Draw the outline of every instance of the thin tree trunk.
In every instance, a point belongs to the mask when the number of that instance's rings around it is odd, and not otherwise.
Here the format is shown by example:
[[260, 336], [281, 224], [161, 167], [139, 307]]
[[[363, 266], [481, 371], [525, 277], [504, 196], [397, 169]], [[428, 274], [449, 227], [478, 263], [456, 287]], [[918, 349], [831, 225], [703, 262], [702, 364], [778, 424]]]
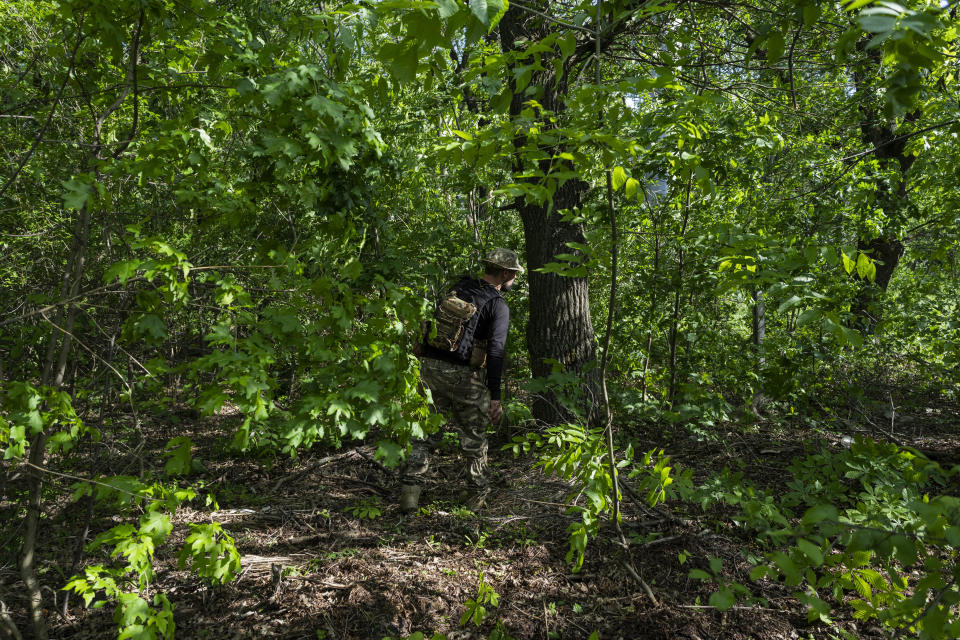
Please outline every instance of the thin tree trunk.
[[660, 254], [660, 241], [659, 226], [656, 222], [653, 230], [654, 236], [654, 257], [653, 270], [651, 299], [647, 318], [648, 334], [647, 346], [644, 361], [643, 372], [641, 384], [641, 401], [646, 403], [648, 390], [647, 379], [651, 358], [652, 348], [654, 336], [654, 321], [656, 310], [656, 306], [658, 299], [657, 292], [656, 279], [659, 272]]
[[486, 198], [487, 190], [483, 185], [473, 188], [468, 192], [467, 207], [467, 221], [473, 233], [477, 249], [481, 254], [485, 252], [487, 248], [480, 232], [480, 222], [485, 213], [485, 206], [484, 202]]
[[[613, 506], [612, 520], [616, 531], [626, 545], [626, 543], [620, 523], [620, 496], [613, 429], [613, 418], [606, 381], [606, 370], [609, 359], [614, 315], [616, 311], [616, 301], [618, 270], [618, 230], [613, 197], [612, 174], [608, 168], [605, 173], [606, 181], [606, 195], [611, 233], [611, 279], [607, 318], [599, 374], [605, 421], [605, 429], [609, 468], [612, 487], [611, 501]], [[598, 87], [601, 83], [600, 56], [600, 29], [602, 10], [602, 0], [597, 0], [595, 27], [595, 83]], [[601, 111], [599, 124], [602, 126], [603, 115]]]
[[681, 303], [681, 297], [683, 289], [683, 276], [685, 265], [685, 253], [683, 245], [689, 219], [690, 198], [692, 185], [691, 179], [688, 178], [686, 190], [681, 229], [678, 240], [677, 280], [675, 288], [673, 311], [669, 336], [669, 356], [670, 378], [668, 397], [670, 405], [674, 403], [677, 387], [677, 342]]
[[753, 318], [752, 327], [752, 341], [758, 356], [758, 363], [762, 366], [765, 362], [764, 348], [765, 332], [765, 305], [763, 299], [763, 293], [760, 289], [756, 289], [750, 294], [754, 302], [752, 313]]
[[[36, 551], [39, 529], [39, 521], [42, 505], [43, 479], [43, 469], [45, 457], [45, 447], [50, 434], [44, 429], [31, 440], [28, 462], [29, 468], [28, 500], [20, 562], [20, 574], [26, 588], [30, 612], [30, 622], [37, 640], [46, 640], [48, 636], [43, 613], [42, 595], [36, 573]], [[86, 249], [88, 241], [90, 217], [88, 207], [84, 206], [79, 213], [75, 229], [74, 244], [65, 280], [70, 283], [67, 295], [72, 298], [78, 293], [83, 273]], [[68, 334], [72, 331], [77, 311], [71, 304], [64, 313], [63, 332], [59, 354], [55, 364], [49, 359], [43, 375], [43, 380], [50, 380], [50, 385], [57, 389], [62, 386], [68, 358], [72, 345], [72, 337]], [[58, 331], [55, 327], [50, 341], [58, 339]]]
[[[765, 360], [764, 346], [765, 336], [765, 305], [762, 291], [758, 288], [751, 291], [751, 296], [754, 302], [752, 310], [752, 341], [757, 358], [757, 363], [758, 367], [763, 367]], [[761, 408], [765, 405], [767, 401], [763, 393], [759, 389], [755, 389], [751, 401], [751, 407], [755, 416], [759, 417]]]
[[[607, 201], [611, 230], [611, 279], [608, 311], [599, 376], [606, 424], [605, 429], [609, 460], [609, 472], [611, 476], [613, 513], [612, 517], [616, 531], [622, 538], [623, 534], [620, 524], [620, 494], [614, 444], [613, 425], [613, 415], [610, 405], [606, 379], [606, 368], [609, 361], [609, 352], [610, 348], [614, 315], [616, 311], [616, 302], [618, 267], [618, 233], [616, 223], [616, 214], [613, 201], [613, 193], [611, 172], [608, 168], [606, 172]], [[598, 1], [597, 12], [599, 17], [602, 3]], [[597, 62], [599, 70], [599, 58]]]

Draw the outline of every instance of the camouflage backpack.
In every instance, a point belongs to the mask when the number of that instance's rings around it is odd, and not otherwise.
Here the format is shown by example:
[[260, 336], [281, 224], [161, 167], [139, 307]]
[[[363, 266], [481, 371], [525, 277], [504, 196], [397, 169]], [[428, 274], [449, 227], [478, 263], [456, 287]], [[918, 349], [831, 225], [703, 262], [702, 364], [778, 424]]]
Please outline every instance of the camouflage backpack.
[[426, 343], [438, 350], [457, 354], [464, 360], [470, 359], [470, 366], [481, 367], [485, 365], [485, 341], [475, 343], [474, 336], [479, 320], [480, 310], [491, 300], [500, 294], [494, 287], [477, 286], [476, 281], [464, 280], [437, 304], [433, 320], [428, 322], [425, 332]]

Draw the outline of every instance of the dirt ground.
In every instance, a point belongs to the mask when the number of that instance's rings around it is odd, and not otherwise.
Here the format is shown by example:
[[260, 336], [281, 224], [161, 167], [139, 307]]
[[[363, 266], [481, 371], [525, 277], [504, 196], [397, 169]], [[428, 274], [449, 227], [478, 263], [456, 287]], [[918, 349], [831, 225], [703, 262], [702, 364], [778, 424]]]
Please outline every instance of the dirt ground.
[[[566, 638], [708, 640], [835, 638], [839, 629], [809, 623], [791, 588], [769, 581], [750, 582], [745, 554], [753, 540], [728, 524], [720, 511], [703, 512], [694, 506], [670, 504], [652, 509], [628, 500], [623, 503], [623, 527], [633, 543], [625, 550], [608, 522], [589, 545], [583, 569], [575, 574], [567, 561], [568, 526], [579, 517], [567, 513], [572, 487], [533, 468], [534, 460], [492, 448], [492, 465], [499, 478], [486, 506], [475, 513], [462, 508], [456, 495], [463, 487], [464, 464], [452, 445], [435, 454], [419, 515], [404, 517], [396, 505], [397, 475], [374, 460], [372, 446], [308, 452], [296, 460], [237, 460], [224, 450], [231, 419], [183, 421], [174, 428], [193, 437], [205, 470], [197, 476], [217, 498], [218, 510], [204, 509], [200, 500], [179, 511], [173, 540], [158, 551], [156, 589], [166, 592], [175, 606], [176, 638], [403, 638], [415, 632], [445, 634], [447, 638]], [[660, 434], [647, 445], [664, 446], [680, 466], [696, 468], [700, 476], [738, 459], [746, 461], [754, 483], [776, 485], [788, 463], [806, 447], [841, 446], [839, 437], [812, 434], [762, 427], [749, 432], [733, 429], [718, 439], [699, 441], [686, 434]], [[72, 505], [50, 514], [40, 548], [51, 638], [76, 639], [116, 637], [110, 608], [83, 609], [74, 597], [64, 612], [61, 586], [75, 562], [85, 511]], [[177, 565], [174, 550], [186, 535], [186, 523], [221, 521], [242, 554], [242, 575], [229, 585], [209, 589]], [[723, 559], [724, 578], [748, 584], [760, 602], [740, 605], [722, 613], [706, 605], [715, 586], [687, 578], [691, 567], [707, 568], [710, 556]], [[947, 407], [933, 419], [926, 411], [895, 435], [948, 452], [956, 451], [958, 436], [943, 425], [956, 421], [956, 408]], [[109, 442], [97, 449], [117, 454], [112, 469], [160, 459], [142, 454], [170, 436], [168, 424], [140, 449]], [[0, 567], [0, 592], [15, 618], [25, 610], [14, 557], [7, 557]], [[478, 626], [460, 623], [467, 601], [477, 595], [481, 575], [500, 597]], [[859, 638], [886, 638], [879, 628], [840, 616], [836, 625]], [[7, 542], [18, 533], [15, 504], [0, 505]], [[120, 520], [94, 517], [92, 536]]]

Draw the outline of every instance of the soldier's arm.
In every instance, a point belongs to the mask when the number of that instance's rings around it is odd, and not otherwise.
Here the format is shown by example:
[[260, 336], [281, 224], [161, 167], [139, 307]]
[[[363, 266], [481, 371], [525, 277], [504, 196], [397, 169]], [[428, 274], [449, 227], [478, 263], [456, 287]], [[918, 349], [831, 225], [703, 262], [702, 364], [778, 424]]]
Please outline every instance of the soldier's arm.
[[491, 395], [491, 400], [499, 402], [501, 395], [501, 383], [505, 352], [505, 344], [509, 327], [509, 309], [505, 301], [501, 299], [496, 299], [491, 307], [493, 313], [491, 318], [490, 333], [487, 345], [487, 385]]

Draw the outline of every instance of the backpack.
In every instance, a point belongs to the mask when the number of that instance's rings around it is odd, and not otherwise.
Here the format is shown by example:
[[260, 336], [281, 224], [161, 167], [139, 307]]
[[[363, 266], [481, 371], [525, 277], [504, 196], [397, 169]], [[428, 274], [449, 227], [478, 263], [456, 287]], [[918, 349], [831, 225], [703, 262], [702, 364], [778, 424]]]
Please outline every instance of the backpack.
[[[455, 354], [465, 361], [469, 360], [472, 367], [482, 367], [485, 363], [485, 345], [475, 344], [474, 337], [479, 319], [480, 311], [486, 304], [499, 295], [499, 291], [492, 287], [478, 286], [469, 280], [459, 282], [457, 288], [449, 292], [436, 306], [434, 318], [428, 322], [425, 332], [425, 342], [437, 350]], [[475, 347], [481, 347], [480, 353]], [[436, 327], [435, 335], [432, 327]]]

